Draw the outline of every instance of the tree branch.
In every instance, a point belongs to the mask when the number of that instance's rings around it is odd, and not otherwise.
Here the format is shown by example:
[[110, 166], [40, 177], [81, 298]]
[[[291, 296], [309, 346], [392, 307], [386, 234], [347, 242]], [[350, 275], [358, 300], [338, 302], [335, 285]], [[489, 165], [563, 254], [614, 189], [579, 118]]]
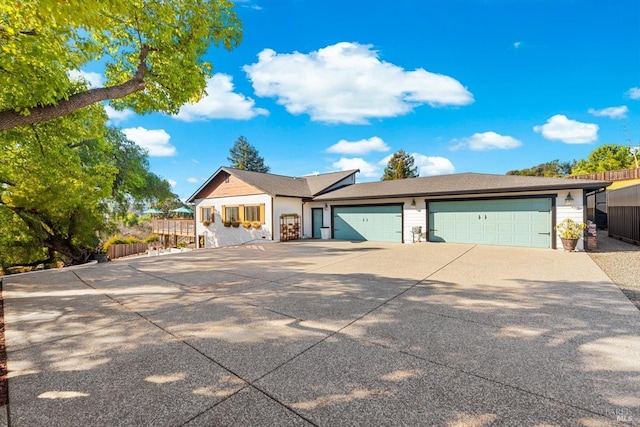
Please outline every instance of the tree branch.
[[0, 111], [0, 131], [7, 130], [19, 126], [32, 124], [54, 119], [95, 103], [111, 99], [118, 99], [142, 90], [146, 87], [144, 79], [147, 69], [146, 58], [150, 50], [152, 50], [149, 46], [145, 45], [140, 50], [138, 67], [132, 78], [124, 83], [108, 87], [92, 89], [72, 95], [66, 100], [61, 100], [55, 105], [48, 105], [35, 107], [30, 110], [28, 115], [24, 115], [12, 109], [8, 110]]

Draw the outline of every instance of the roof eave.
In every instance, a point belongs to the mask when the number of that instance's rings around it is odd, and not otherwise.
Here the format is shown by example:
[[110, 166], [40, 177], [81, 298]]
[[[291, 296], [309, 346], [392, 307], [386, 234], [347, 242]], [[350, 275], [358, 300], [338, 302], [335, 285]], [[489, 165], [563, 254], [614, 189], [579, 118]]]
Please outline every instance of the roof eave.
[[572, 189], [595, 190], [606, 187], [612, 183], [607, 181], [597, 182], [583, 183], [583, 185], [577, 185], [557, 184], [553, 185], [516, 187], [489, 189], [462, 190], [456, 191], [418, 192], [414, 192], [391, 194], [387, 194], [364, 196], [326, 197], [319, 197], [322, 196], [329, 196], [331, 192], [316, 197], [312, 200], [323, 201], [334, 201], [355, 200], [400, 198], [419, 197], [452, 196], [479, 194], [493, 194], [509, 192], [516, 192], [520, 193], [532, 191], [560, 190], [567, 189]]
[[191, 203], [195, 200], [197, 195], [217, 176], [220, 172], [224, 170], [224, 167], [220, 167], [215, 173], [210, 176], [210, 178], [205, 181], [190, 197], [186, 199], [186, 203]]

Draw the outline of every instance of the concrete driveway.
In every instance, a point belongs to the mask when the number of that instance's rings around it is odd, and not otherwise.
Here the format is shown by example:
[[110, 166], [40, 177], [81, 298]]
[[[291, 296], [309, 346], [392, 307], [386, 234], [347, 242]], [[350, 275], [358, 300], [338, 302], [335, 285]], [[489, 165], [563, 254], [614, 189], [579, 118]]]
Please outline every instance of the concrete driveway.
[[434, 425], [461, 426], [510, 425], [624, 425], [640, 423], [640, 313], [586, 254], [532, 249], [429, 243], [406, 245], [321, 241], [305, 241], [196, 251], [173, 256], [133, 259], [77, 269], [5, 278], [4, 295], [9, 375], [9, 426], [143, 426]]

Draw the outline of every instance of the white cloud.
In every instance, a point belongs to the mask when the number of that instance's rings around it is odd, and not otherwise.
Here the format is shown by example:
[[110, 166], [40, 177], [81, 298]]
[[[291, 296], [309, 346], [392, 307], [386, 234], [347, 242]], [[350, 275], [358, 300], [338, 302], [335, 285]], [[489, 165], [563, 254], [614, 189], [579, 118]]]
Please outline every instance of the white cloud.
[[103, 78], [101, 74], [93, 72], [88, 72], [80, 70], [69, 70], [68, 73], [70, 79], [75, 80], [79, 80], [88, 83], [90, 88], [103, 87]]
[[292, 114], [309, 114], [312, 120], [333, 123], [364, 124], [371, 118], [393, 117], [410, 113], [415, 107], [425, 104], [433, 106], [460, 106], [474, 102], [473, 96], [460, 82], [449, 76], [429, 72], [421, 68], [409, 72], [396, 65], [380, 60], [377, 52], [370, 45], [342, 42], [306, 54], [297, 52], [280, 54], [271, 49], [264, 49], [258, 56], [258, 62], [243, 67], [252, 83], [257, 96], [274, 98]]
[[177, 185], [177, 181], [176, 181], [172, 179], [167, 179], [167, 181], [172, 188], [173, 188]]
[[522, 42], [518, 41], [513, 44], [514, 48], [518, 49], [522, 44]]
[[197, 178], [193, 177], [189, 177], [188, 179], [187, 177], [187, 182], [192, 183], [198, 183], [201, 181]]
[[632, 87], [634, 88], [630, 88], [627, 92], [627, 96], [632, 99], [636, 100], [640, 99], [640, 87]]
[[141, 147], [147, 149], [150, 157], [168, 157], [176, 155], [176, 148], [169, 143], [170, 135], [163, 129], [157, 129], [151, 130], [140, 127], [135, 128], [126, 128], [121, 131], [126, 135], [126, 137]]
[[591, 114], [598, 117], [608, 117], [614, 119], [618, 119], [625, 118], [629, 110], [626, 105], [615, 107], [610, 107], [598, 110], [591, 108], [587, 111]]
[[419, 176], [429, 176], [450, 174], [455, 172], [455, 167], [447, 158], [435, 156], [428, 156], [417, 153], [413, 153], [412, 155], [414, 159], [414, 166], [418, 167]]
[[200, 161], [194, 158], [191, 159], [192, 163], [197, 164], [201, 163], [200, 162]]
[[379, 166], [373, 163], [368, 162], [361, 158], [344, 158], [344, 157], [332, 164], [332, 167], [339, 170], [346, 170], [359, 169], [361, 176], [369, 178], [374, 177], [380, 177], [381, 175]]
[[341, 140], [337, 143], [329, 147], [326, 151], [330, 153], [350, 154], [361, 155], [376, 151], [377, 152], [384, 152], [390, 150], [390, 148], [380, 137], [375, 136], [370, 138], [353, 141]]
[[544, 138], [550, 140], [557, 140], [569, 144], [580, 144], [589, 143], [597, 140], [597, 133], [600, 127], [596, 124], [584, 123], [569, 119], [564, 115], [555, 115], [548, 120], [546, 124], [540, 126], [536, 126], [532, 129], [536, 132], [541, 133]]
[[496, 149], [510, 149], [518, 147], [522, 145], [522, 142], [510, 136], [505, 135], [501, 135], [495, 132], [489, 131], [490, 132], [476, 133], [469, 137], [463, 138], [456, 145], [451, 148], [452, 152], [462, 148], [467, 148], [474, 151], [484, 151]]
[[108, 105], [105, 105], [104, 108], [107, 115], [111, 123], [116, 124], [127, 120], [135, 115], [134, 111], [127, 109], [120, 111], [116, 110], [112, 107]]
[[218, 73], [207, 79], [206, 94], [199, 102], [184, 105], [174, 117], [176, 119], [188, 122], [209, 120], [210, 119], [224, 119], [247, 120], [255, 117], [259, 115], [269, 115], [268, 111], [264, 109], [255, 107], [255, 101], [243, 95], [233, 92], [234, 88], [232, 81], [232, 76], [220, 73]]

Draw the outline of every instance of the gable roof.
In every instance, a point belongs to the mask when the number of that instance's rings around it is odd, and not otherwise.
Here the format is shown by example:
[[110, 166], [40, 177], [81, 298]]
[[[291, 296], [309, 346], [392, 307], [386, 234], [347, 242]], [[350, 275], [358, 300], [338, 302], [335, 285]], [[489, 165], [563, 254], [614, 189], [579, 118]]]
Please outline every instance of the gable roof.
[[576, 179], [484, 174], [474, 173], [463, 173], [446, 175], [354, 184], [317, 196], [314, 200], [328, 201], [333, 200], [374, 199], [398, 197], [411, 197], [472, 194], [485, 193], [518, 192], [538, 190], [580, 189], [593, 190], [605, 187], [611, 183], [607, 181], [584, 180]]
[[357, 170], [351, 170], [327, 173], [323, 174], [304, 176], [308, 184], [311, 195], [315, 196], [323, 192], [327, 189], [348, 177], [360, 171], [356, 169]]
[[221, 167], [187, 199], [189, 203], [196, 199], [199, 193], [217, 176], [221, 173], [226, 173], [233, 176], [250, 185], [257, 188], [267, 194], [274, 196], [297, 197], [307, 199], [311, 199], [312, 197], [351, 175], [354, 174], [360, 170], [353, 170], [314, 175], [303, 177], [295, 177], [250, 171], [226, 167]]

